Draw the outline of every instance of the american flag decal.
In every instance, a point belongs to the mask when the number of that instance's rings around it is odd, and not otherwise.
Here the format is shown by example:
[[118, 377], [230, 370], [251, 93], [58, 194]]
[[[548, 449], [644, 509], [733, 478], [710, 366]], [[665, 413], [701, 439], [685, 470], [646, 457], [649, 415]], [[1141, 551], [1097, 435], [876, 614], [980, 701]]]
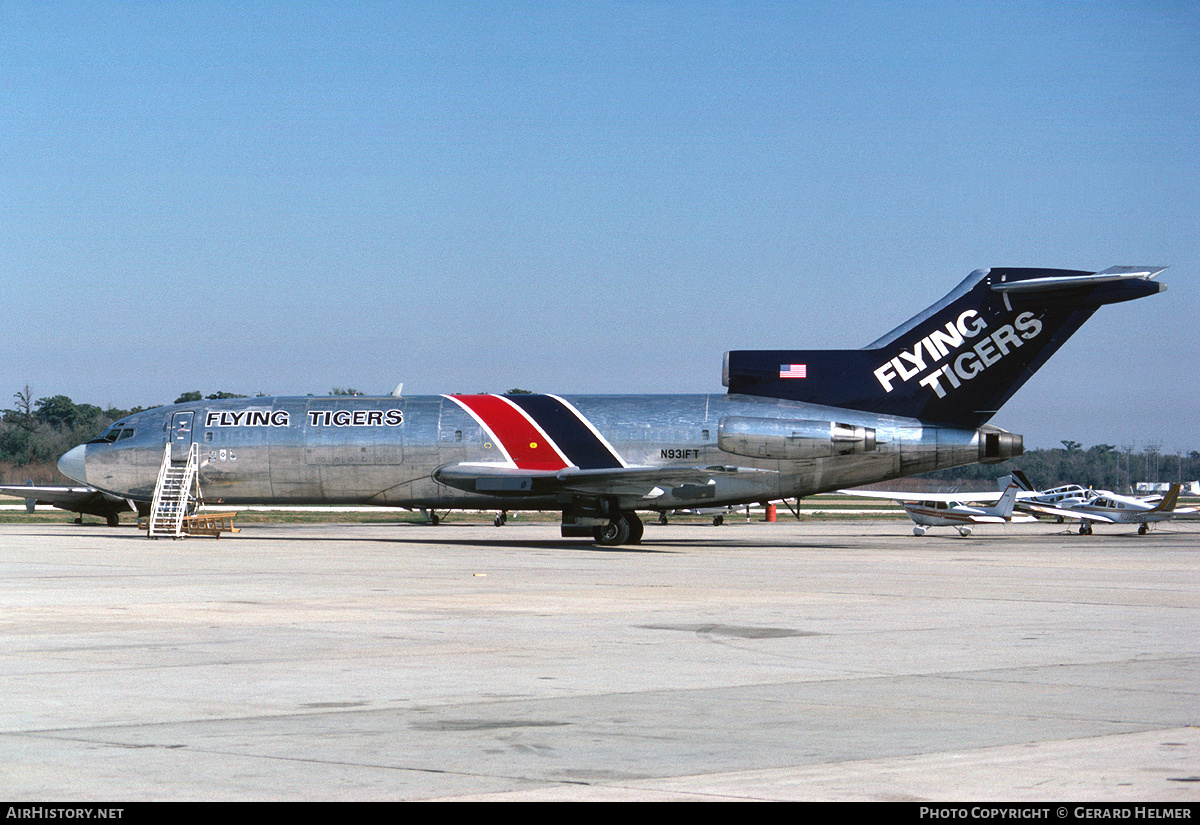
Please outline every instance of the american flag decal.
[[784, 364], [780, 365], [779, 378], [783, 379], [788, 378], [798, 378], [802, 379], [807, 377], [807, 371], [806, 364]]

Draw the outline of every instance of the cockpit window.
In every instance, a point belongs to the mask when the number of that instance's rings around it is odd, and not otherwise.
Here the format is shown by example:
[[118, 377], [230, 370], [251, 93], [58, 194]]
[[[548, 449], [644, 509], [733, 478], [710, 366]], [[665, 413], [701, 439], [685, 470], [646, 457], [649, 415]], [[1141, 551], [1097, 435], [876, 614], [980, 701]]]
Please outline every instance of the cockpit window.
[[134, 433], [134, 429], [121, 427], [120, 424], [114, 424], [102, 434], [88, 443], [112, 443], [132, 437]]

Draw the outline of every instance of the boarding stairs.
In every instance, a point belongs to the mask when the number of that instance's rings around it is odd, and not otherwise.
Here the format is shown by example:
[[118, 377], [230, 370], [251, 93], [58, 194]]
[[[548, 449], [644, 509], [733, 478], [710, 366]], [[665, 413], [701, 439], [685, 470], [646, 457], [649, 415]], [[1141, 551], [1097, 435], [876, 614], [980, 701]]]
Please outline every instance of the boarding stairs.
[[192, 502], [198, 505], [202, 502], [198, 481], [199, 445], [195, 443], [190, 444], [186, 461], [172, 461], [172, 445], [169, 441], [165, 446], [164, 455], [156, 485], [148, 525], [148, 538], [168, 537], [179, 538], [185, 535], [184, 523]]

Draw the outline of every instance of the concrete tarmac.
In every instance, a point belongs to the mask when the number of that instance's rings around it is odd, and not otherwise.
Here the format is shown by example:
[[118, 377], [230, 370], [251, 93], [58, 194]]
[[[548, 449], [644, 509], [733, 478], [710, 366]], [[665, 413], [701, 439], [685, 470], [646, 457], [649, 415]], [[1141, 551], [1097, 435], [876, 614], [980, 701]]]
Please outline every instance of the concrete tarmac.
[[609, 549], [559, 538], [557, 524], [494, 526], [456, 515], [442, 525], [247, 525], [236, 537], [150, 541], [133, 528], [95, 525], [0, 525], [0, 679], [0, 795], [11, 801], [264, 800], [605, 800], [1198, 801], [1200, 792], [1200, 524], [1165, 524], [1142, 538], [1128, 526], [1102, 526], [1089, 538], [1047, 524], [983, 527], [967, 539], [946, 528], [916, 539], [907, 521], [781, 521], [777, 524], [647, 525], [644, 545]]

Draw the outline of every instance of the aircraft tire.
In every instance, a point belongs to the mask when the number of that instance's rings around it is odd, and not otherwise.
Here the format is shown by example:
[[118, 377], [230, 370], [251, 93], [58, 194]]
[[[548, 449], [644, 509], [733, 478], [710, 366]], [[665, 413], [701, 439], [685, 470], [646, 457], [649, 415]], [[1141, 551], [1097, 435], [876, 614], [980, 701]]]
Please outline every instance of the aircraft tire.
[[626, 516], [623, 514], [603, 525], [594, 527], [593, 532], [596, 543], [602, 546], [618, 546], [628, 542], [630, 535], [630, 523]]
[[644, 524], [638, 515], [631, 511], [621, 516], [628, 519], [630, 529], [628, 543], [633, 544], [640, 544], [644, 533]]
[[115, 527], [119, 526], [119, 516], [114, 513], [112, 514], [108, 514], [106, 518], [107, 526], [111, 527]]

